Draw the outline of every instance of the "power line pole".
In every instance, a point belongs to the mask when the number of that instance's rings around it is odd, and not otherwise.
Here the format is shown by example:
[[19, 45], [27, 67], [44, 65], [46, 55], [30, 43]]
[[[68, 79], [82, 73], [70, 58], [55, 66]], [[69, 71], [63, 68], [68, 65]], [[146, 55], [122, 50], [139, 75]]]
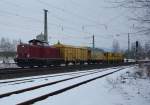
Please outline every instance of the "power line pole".
[[48, 42], [48, 31], [47, 18], [47, 14], [48, 10], [44, 9], [44, 39], [47, 44]]
[[128, 32], [128, 60], [130, 57], [130, 34]]
[[92, 37], [93, 41], [92, 39], [93, 50], [95, 47], [95, 38], [94, 33]]

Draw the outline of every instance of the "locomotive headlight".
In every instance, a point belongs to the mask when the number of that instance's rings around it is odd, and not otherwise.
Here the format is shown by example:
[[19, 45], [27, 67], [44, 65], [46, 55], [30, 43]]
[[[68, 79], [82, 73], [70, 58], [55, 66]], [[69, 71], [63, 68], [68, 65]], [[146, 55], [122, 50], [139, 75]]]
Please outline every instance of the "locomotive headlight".
[[18, 54], [17, 53], [16, 58], [18, 58]]
[[27, 58], [31, 57], [30, 56], [30, 54], [27, 54]]
[[24, 45], [20, 46], [24, 48], [25, 46]]

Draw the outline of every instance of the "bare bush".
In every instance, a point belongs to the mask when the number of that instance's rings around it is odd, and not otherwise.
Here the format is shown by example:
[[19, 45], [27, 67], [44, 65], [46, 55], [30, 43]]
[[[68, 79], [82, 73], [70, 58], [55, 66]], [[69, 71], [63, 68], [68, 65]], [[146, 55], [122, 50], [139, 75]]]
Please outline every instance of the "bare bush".
[[138, 68], [136, 72], [136, 73], [139, 77], [137, 78], [150, 78], [150, 64], [139, 64]]

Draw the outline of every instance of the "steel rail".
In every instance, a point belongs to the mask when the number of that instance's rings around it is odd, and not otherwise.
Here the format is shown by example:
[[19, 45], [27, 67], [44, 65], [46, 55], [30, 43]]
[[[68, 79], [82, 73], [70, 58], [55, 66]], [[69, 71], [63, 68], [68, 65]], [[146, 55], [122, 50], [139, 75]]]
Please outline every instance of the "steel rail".
[[[31, 87], [29, 87], [27, 88], [14, 91], [2, 94], [0, 94], [0, 98], [6, 97], [11, 95], [14, 94], [18, 94], [24, 92], [29, 91], [43, 87], [52, 85], [58, 83], [63, 82], [69, 80], [70, 80], [81, 77], [93, 74], [101, 72], [106, 71], [106, 69], [104, 70], [92, 71], [89, 73], [81, 75], [68, 78], [56, 81], [52, 82], [39, 85]], [[109, 70], [108, 68], [107, 70]], [[63, 75], [62, 74], [62, 76], [63, 76]]]
[[114, 73], [122, 70], [126, 68], [122, 68], [117, 70], [116, 70], [112, 72], [109, 72], [109, 73], [98, 76], [91, 79], [90, 79], [80, 82], [76, 84], [70, 85], [72, 86], [65, 87], [61, 89], [57, 90], [53, 92], [51, 92], [47, 94], [34, 98], [24, 102], [22, 102], [16, 105], [30, 105], [34, 103], [45, 99], [51, 96], [57, 95], [69, 90], [73, 89], [74, 88], [78, 87], [82, 85], [90, 82], [98, 79], [112, 74]]

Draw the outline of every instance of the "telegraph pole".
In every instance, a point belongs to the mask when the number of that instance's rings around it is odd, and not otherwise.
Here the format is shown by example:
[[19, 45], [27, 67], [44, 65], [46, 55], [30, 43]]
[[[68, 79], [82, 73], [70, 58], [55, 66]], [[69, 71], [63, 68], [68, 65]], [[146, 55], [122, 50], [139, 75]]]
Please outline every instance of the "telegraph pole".
[[130, 57], [130, 34], [128, 32], [128, 60]]
[[95, 38], [94, 33], [92, 37], [93, 41], [92, 39], [93, 50], [95, 47]]
[[48, 31], [47, 18], [47, 14], [48, 10], [44, 9], [44, 39], [47, 44], [48, 42]]

